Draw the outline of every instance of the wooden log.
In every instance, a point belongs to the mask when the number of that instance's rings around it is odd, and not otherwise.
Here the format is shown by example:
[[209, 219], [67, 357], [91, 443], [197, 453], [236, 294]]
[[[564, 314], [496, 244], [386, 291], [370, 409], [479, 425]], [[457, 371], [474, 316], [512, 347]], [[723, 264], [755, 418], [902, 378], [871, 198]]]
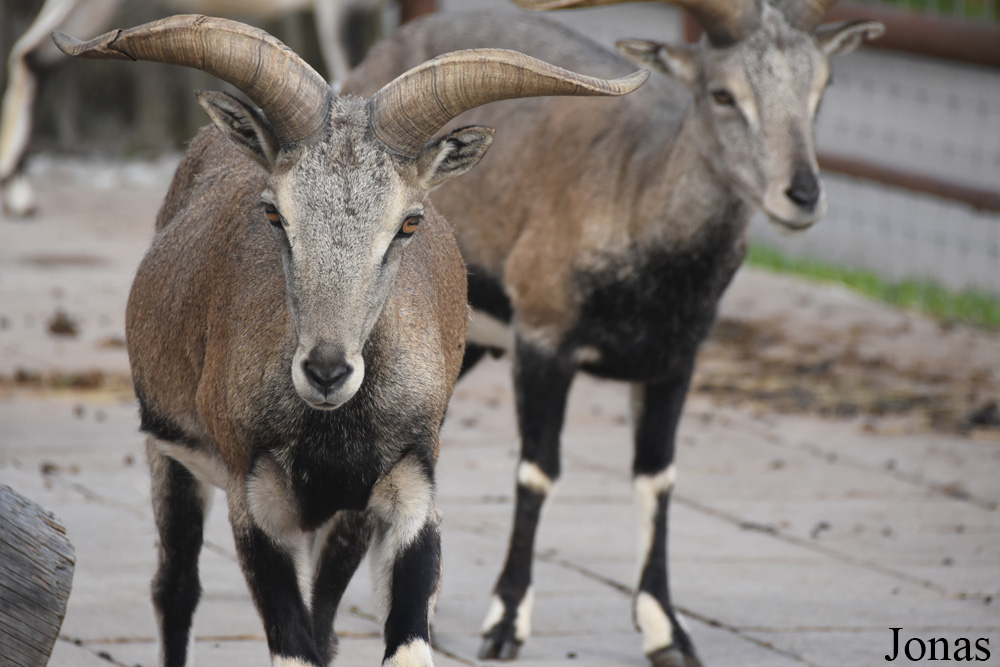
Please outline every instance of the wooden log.
[[0, 658], [4, 667], [46, 667], [62, 624], [72, 584], [75, 562], [75, 553], [62, 523], [53, 513], [22, 496], [6, 485], [0, 484]]

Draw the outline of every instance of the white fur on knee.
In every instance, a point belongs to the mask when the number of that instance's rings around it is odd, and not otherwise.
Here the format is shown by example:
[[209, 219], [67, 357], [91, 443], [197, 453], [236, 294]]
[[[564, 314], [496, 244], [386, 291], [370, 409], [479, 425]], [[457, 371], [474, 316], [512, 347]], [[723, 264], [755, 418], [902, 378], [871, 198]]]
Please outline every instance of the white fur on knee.
[[369, 506], [378, 521], [370, 557], [380, 619], [386, 618], [391, 603], [390, 596], [393, 568], [396, 557], [414, 541], [431, 518], [437, 518], [433, 489], [421, 466], [415, 459], [407, 458], [400, 462], [375, 485]]
[[643, 637], [643, 651], [647, 655], [673, 644], [673, 630], [670, 620], [655, 597], [643, 591], [638, 594], [635, 603], [635, 618]]
[[554, 487], [554, 481], [535, 463], [528, 461], [522, 460], [519, 465], [517, 473], [517, 479], [519, 484], [535, 492], [546, 496], [550, 494]]
[[655, 532], [655, 522], [660, 496], [673, 488], [676, 480], [676, 467], [672, 464], [656, 475], [637, 475], [634, 480], [635, 493], [638, 511], [638, 524], [639, 531], [638, 556], [640, 571], [649, 555]]
[[[526, 640], [531, 634], [531, 617], [533, 608], [534, 596], [533, 587], [529, 587], [517, 609], [514, 622], [515, 630], [515, 639], [522, 642]], [[493, 595], [491, 605], [486, 618], [483, 623], [482, 632], [487, 632], [503, 619], [505, 609], [504, 604], [498, 595]]]
[[427, 643], [421, 639], [415, 639], [410, 642], [397, 648], [393, 655], [387, 658], [383, 664], [383, 667], [433, 667], [433, 661], [431, 649]]

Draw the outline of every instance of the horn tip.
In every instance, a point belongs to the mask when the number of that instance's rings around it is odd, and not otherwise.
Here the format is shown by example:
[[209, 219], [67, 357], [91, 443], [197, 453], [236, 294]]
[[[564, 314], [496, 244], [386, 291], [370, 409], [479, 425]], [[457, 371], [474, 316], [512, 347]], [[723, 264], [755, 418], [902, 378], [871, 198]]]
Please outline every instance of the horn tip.
[[123, 52], [116, 50], [110, 46], [123, 31], [115, 30], [85, 42], [72, 37], [60, 31], [56, 30], [51, 33], [52, 40], [64, 54], [74, 57], [100, 59], [133, 60], [130, 56]]
[[71, 56], [77, 55], [82, 49], [84, 42], [70, 36], [65, 33], [55, 29], [51, 34], [52, 40], [62, 53]]
[[650, 70], [643, 69], [635, 72], [625, 77], [620, 78], [613, 81], [621, 95], [631, 93], [643, 85], [648, 79], [650, 75]]

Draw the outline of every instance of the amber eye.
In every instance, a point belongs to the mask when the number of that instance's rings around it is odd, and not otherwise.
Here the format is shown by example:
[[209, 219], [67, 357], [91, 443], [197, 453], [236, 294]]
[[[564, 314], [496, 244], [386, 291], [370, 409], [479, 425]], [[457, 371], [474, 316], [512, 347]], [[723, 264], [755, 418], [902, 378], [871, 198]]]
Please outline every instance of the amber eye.
[[404, 221], [398, 233], [398, 236], [405, 238], [411, 237], [422, 220], [422, 216], [409, 216]]
[[266, 203], [264, 203], [264, 209], [265, 215], [271, 224], [280, 227], [282, 224], [282, 219], [280, 214], [274, 205]]
[[735, 104], [735, 100], [732, 94], [728, 90], [722, 89], [717, 89], [710, 92], [715, 102], [721, 106], [732, 106]]

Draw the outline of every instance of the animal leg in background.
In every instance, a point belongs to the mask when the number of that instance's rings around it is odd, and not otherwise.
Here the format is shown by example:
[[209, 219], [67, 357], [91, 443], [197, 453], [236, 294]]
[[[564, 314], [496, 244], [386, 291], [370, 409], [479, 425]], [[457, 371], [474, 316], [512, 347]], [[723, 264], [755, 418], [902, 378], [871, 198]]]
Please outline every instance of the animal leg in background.
[[694, 359], [683, 361], [673, 378], [655, 383], [632, 385], [632, 398], [635, 451], [633, 466], [634, 486], [638, 512], [640, 576], [634, 601], [634, 619], [643, 636], [643, 649], [654, 667], [697, 667], [701, 664], [696, 657], [693, 645], [670, 600], [668, 569], [668, 511], [676, 474], [675, 465], [675, 435], [692, 374]]
[[563, 423], [567, 397], [575, 370], [568, 360], [539, 348], [519, 338], [515, 343], [514, 384], [521, 441], [521, 459], [518, 467], [514, 524], [505, 565], [496, 585], [491, 608], [483, 626], [484, 638], [478, 658], [513, 659], [530, 632], [530, 619], [533, 600], [531, 581], [534, 540], [542, 508], [560, 473], [560, 435]]

